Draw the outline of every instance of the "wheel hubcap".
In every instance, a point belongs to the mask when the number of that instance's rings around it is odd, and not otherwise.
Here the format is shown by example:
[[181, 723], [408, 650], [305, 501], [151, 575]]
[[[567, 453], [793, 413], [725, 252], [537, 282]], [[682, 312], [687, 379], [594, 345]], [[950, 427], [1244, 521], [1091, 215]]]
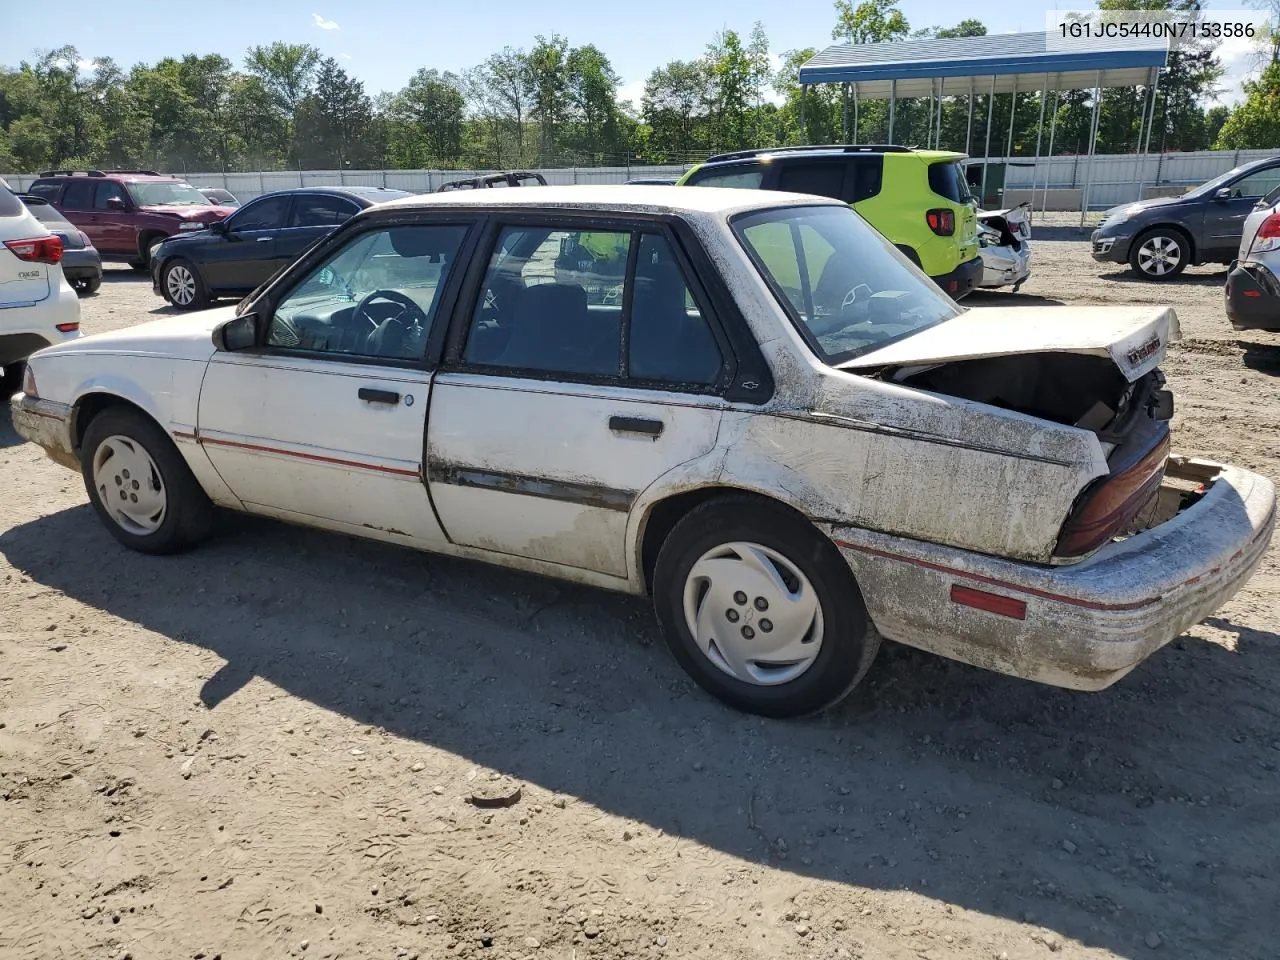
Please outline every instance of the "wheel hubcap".
[[1157, 236], [1149, 239], [1140, 246], [1138, 257], [1140, 267], [1146, 273], [1157, 276], [1163, 276], [1175, 268], [1181, 260], [1180, 245], [1170, 237]]
[[823, 613], [814, 588], [799, 568], [775, 550], [750, 542], [731, 542], [707, 551], [691, 568], [685, 583], [683, 602], [686, 623], [699, 649], [718, 669], [739, 680], [756, 685], [776, 685], [796, 679], [810, 667], [820, 651], [823, 639]]
[[159, 471], [151, 457], [137, 441], [127, 437], [116, 435], [105, 439], [94, 452], [92, 475], [99, 500], [115, 523], [128, 532], [141, 535], [154, 533], [164, 521], [167, 510], [167, 496]]
[[166, 281], [166, 288], [175, 304], [187, 306], [195, 299], [195, 278], [185, 266], [175, 265], [168, 270]]

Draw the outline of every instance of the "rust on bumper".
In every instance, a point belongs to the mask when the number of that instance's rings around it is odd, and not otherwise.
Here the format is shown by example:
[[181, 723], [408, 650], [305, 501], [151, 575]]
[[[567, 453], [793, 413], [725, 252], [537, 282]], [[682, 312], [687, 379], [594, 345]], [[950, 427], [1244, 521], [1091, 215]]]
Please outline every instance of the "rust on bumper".
[[80, 471], [80, 463], [72, 442], [69, 405], [18, 393], [10, 401], [12, 423], [15, 431], [23, 438], [42, 447], [52, 460], [72, 470]]

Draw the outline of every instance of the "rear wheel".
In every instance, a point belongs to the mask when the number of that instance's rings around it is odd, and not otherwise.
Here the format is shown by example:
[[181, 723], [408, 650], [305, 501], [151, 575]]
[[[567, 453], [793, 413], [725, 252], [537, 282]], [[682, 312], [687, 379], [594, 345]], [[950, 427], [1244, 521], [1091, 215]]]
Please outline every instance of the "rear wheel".
[[131, 408], [111, 407], [94, 418], [87, 427], [81, 448], [82, 475], [91, 503], [108, 530], [124, 545], [142, 553], [167, 554], [183, 550], [210, 536], [213, 528], [214, 507], [167, 434], [145, 415]]
[[654, 575], [653, 602], [667, 642], [677, 661], [702, 688], [738, 710], [778, 718], [801, 716], [821, 711], [843, 699], [866, 673], [881, 643], [851, 572], [834, 544], [804, 519], [783, 506], [756, 497], [728, 496], [698, 506], [675, 525], [659, 552]]
[[1137, 274], [1145, 279], [1160, 281], [1172, 279], [1182, 273], [1190, 260], [1190, 243], [1179, 231], [1162, 228], [1156, 228], [1140, 235], [1135, 239], [1130, 255], [1130, 266]]
[[81, 296], [88, 296], [97, 292], [101, 285], [102, 281], [101, 276], [89, 278], [82, 278], [71, 281], [72, 288]]
[[203, 309], [210, 301], [204, 284], [196, 267], [187, 260], [174, 259], [164, 264], [161, 274], [161, 287], [167, 300], [177, 308], [185, 310]]

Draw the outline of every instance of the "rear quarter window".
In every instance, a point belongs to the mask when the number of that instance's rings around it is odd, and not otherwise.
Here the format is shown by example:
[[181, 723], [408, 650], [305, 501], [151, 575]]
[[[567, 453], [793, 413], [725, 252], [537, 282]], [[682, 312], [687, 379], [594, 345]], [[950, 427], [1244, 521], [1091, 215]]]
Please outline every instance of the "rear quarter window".
[[0, 188], [0, 216], [7, 217], [12, 217], [21, 215], [25, 209], [24, 204], [12, 193], [9, 190]]
[[37, 182], [32, 185], [27, 192], [33, 195], [41, 197], [52, 201], [56, 200], [61, 188], [61, 184], [56, 181], [47, 181], [45, 182]]
[[928, 172], [928, 183], [932, 192], [956, 203], [964, 203], [971, 199], [967, 183], [959, 163], [952, 161], [943, 161], [930, 164]]

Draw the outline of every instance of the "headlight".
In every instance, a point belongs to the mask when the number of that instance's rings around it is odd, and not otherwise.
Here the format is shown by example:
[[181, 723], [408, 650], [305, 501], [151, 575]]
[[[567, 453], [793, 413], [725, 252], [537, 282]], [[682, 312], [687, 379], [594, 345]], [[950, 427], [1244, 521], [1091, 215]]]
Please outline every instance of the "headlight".
[[199, 230], [205, 228], [205, 224], [200, 222], [188, 221], [184, 221], [179, 224], [179, 229], [182, 231]]

